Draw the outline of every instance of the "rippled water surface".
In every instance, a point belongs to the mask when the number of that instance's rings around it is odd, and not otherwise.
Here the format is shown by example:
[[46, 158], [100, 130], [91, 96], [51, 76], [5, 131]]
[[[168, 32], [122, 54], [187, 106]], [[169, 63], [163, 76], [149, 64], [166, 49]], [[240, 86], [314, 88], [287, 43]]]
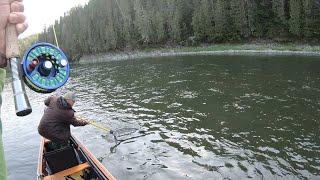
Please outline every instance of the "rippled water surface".
[[[72, 77], [66, 86], [56, 94], [71, 90], [78, 93], [78, 101], [75, 108], [79, 113], [93, 119], [113, 129], [119, 139], [118, 143], [108, 134], [89, 126], [72, 129], [74, 133], [103, 163], [118, 179], [244, 179], [248, 178], [259, 179], [320, 179], [320, 119], [320, 59], [313, 57], [282, 57], [270, 56], [266, 57], [220, 56], [196, 56], [194, 57], [167, 57], [110, 62], [94, 65], [81, 65], [73, 66]], [[8, 167], [9, 179], [35, 179], [39, 140], [36, 128], [43, 111], [42, 101], [48, 96], [29, 92], [33, 108], [32, 116], [17, 118], [14, 114], [14, 107], [12, 98], [11, 87], [7, 85], [3, 94], [4, 100], [2, 110], [5, 149]]]

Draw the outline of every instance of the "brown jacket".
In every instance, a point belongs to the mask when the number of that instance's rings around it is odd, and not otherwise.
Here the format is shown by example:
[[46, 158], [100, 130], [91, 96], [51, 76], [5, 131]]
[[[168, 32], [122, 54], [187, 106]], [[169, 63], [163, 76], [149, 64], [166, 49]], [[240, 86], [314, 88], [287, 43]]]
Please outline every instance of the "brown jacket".
[[71, 137], [70, 126], [70, 125], [77, 126], [83, 126], [87, 124], [87, 123], [88, 122], [84, 121], [77, 120], [73, 113], [75, 112], [72, 108], [66, 101], [63, 97], [57, 97], [54, 96], [47, 98], [44, 102], [47, 107], [42, 118], [38, 127], [38, 131], [40, 135], [48, 139], [55, 141], [67, 141]]

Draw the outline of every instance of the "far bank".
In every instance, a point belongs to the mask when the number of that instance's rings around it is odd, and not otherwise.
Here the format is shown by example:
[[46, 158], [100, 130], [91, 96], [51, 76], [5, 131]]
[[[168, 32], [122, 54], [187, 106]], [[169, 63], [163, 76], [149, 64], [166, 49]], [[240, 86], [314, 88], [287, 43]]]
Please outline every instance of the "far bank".
[[286, 56], [290, 55], [309, 56], [320, 56], [320, 46], [289, 44], [281, 44], [272, 43], [268, 44], [225, 44], [205, 45], [194, 47], [172, 47], [150, 48], [145, 49], [141, 50], [127, 51], [121, 51], [104, 53], [89, 55], [84, 55], [78, 59], [78, 62], [82, 64], [85, 63], [94, 63], [111, 61], [124, 60], [143, 58], [157, 57], [166, 56], [177, 56], [200, 55], [271, 55], [282, 55]]

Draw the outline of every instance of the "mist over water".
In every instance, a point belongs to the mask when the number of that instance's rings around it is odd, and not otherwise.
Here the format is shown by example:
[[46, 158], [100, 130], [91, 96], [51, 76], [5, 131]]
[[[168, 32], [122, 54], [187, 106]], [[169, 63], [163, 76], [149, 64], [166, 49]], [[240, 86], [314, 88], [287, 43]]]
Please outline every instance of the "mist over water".
[[[190, 56], [186, 57], [165, 57], [108, 62], [94, 65], [73, 65], [72, 76], [67, 85], [55, 94], [60, 94], [70, 90], [77, 92], [78, 98], [75, 109], [79, 113], [113, 129], [118, 139], [117, 143], [112, 136], [90, 126], [72, 129], [74, 133], [97, 157], [117, 179], [244, 179], [248, 178], [259, 179], [320, 179], [320, 141], [319, 136], [320, 98], [320, 61], [317, 57], [237, 56]], [[42, 102], [47, 95], [41, 95], [28, 91], [34, 112], [29, 116], [20, 119], [15, 116], [11, 88], [7, 83], [3, 96], [4, 101], [2, 106], [3, 134], [9, 179], [34, 179], [36, 175], [38, 149], [40, 137], [37, 133], [37, 125], [42, 115], [44, 106]]]

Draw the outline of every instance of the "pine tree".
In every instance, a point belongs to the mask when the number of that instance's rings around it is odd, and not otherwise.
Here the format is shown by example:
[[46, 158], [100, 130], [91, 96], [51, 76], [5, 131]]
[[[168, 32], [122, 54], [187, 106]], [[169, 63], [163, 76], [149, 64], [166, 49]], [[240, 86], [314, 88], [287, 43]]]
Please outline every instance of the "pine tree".
[[215, 32], [215, 37], [217, 41], [222, 41], [226, 40], [227, 32], [228, 32], [227, 25], [227, 5], [225, 0], [216, 0], [214, 11]]
[[231, 0], [230, 5], [230, 10], [231, 26], [232, 28], [231, 29], [232, 35], [234, 39], [239, 40], [244, 38], [248, 38], [250, 34], [249, 29], [248, 15], [246, 11], [247, 6], [246, 8], [245, 0]]
[[274, 15], [275, 13], [274, 19], [274, 23], [272, 29], [272, 35], [273, 37], [282, 36], [282, 37], [287, 35], [288, 30], [287, 25], [287, 21], [285, 11], [285, 0], [273, 0], [272, 3], [272, 8]]
[[195, 5], [196, 8], [194, 12], [192, 23], [195, 37], [196, 35], [197, 40], [204, 41], [210, 41], [210, 36], [212, 36], [213, 32], [213, 18], [211, 15], [212, 10], [211, 3], [210, 4], [208, 0], [200, 0], [196, 6]]
[[320, 36], [320, 29], [319, 31], [320, 25], [320, 3], [318, 4], [313, 0], [305, 0], [304, 2], [303, 0], [304, 14], [304, 26], [303, 30], [304, 34], [307, 38], [317, 37], [318, 39]]
[[302, 28], [302, 5], [300, 0], [290, 0], [290, 18], [289, 25], [290, 23], [289, 31], [294, 35], [300, 37]]
[[[320, 4], [315, 0], [155, 0], [90, 0], [88, 4], [83, 7], [75, 7], [54, 23], [61, 48], [71, 57], [76, 57], [86, 54], [102, 53], [107, 51], [120, 50], [127, 48], [140, 48], [152, 45], [170, 44], [175, 45], [183, 45], [188, 44], [190, 39], [199, 43], [206, 42], [221, 42], [236, 41], [240, 42], [246, 40], [259, 38], [281, 40], [289, 38], [298, 38], [298, 40], [306, 40], [314, 42], [319, 42], [320, 38]], [[55, 43], [53, 33], [52, 26], [48, 26], [39, 36], [39, 40]]]

